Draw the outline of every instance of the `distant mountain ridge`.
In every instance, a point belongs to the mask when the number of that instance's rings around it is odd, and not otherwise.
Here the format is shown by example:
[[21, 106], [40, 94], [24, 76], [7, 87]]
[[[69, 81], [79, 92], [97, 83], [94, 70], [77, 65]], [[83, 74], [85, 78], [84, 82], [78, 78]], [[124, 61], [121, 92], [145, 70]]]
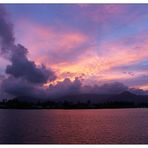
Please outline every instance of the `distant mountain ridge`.
[[148, 103], [148, 95], [137, 95], [132, 93], [128, 91], [126, 91], [122, 92], [123, 93], [112, 95], [114, 94], [74, 94], [68, 95], [58, 98], [55, 99], [51, 98], [50, 98], [46, 100], [44, 98], [42, 99], [31, 97], [25, 96], [21, 96], [14, 98], [14, 99], [25, 102], [25, 101], [28, 102], [45, 101], [54, 101], [58, 103], [58, 102], [62, 102], [66, 101], [74, 103], [87, 103], [89, 101], [92, 103], [99, 103], [116, 102], [127, 102], [144, 103]]
[[107, 94], [74, 94], [68, 95], [58, 98], [41, 99], [27, 96], [20, 96], [15, 98], [11, 100], [4, 100], [1, 102], [0, 103], [0, 108], [5, 109], [93, 109], [112, 108], [139, 108], [144, 107], [148, 108], [148, 95], [137, 95], [127, 91], [115, 95]]
[[111, 96], [113, 97], [108, 98], [108, 101], [114, 102], [117, 101], [124, 102], [128, 102], [143, 103], [148, 103], [148, 95], [137, 95], [132, 93], [128, 91], [125, 91], [117, 95]]

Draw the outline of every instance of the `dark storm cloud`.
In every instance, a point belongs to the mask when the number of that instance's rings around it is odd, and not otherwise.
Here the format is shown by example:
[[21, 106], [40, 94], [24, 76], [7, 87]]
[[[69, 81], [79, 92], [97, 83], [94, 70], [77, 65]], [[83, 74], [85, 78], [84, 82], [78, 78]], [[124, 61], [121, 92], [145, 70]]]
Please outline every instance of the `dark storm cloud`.
[[148, 94], [148, 92], [141, 89], [131, 88], [129, 88], [123, 84], [118, 82], [108, 83], [102, 85], [86, 86], [82, 86], [81, 82], [78, 77], [77, 79], [76, 77], [74, 81], [72, 81], [68, 78], [65, 79], [61, 82], [59, 82], [55, 85], [51, 85], [47, 88], [46, 89], [41, 86], [43, 85], [34, 85], [34, 84], [29, 82], [26, 80], [21, 78], [9, 77], [9, 78], [4, 80], [2, 84], [2, 87], [5, 92], [15, 97], [16, 96], [22, 97], [27, 96], [26, 99], [26, 101], [31, 98], [36, 99], [46, 100], [47, 99], [53, 99], [60, 98], [65, 96], [75, 94], [73, 95], [80, 94], [117, 94], [121, 93], [125, 91], [129, 91], [133, 93], [142, 95], [143, 94]]
[[46, 80], [51, 80], [49, 81], [55, 80], [56, 76], [49, 68], [48, 71], [44, 65], [42, 65], [39, 67], [37, 67], [33, 61], [29, 61], [27, 58], [27, 49], [21, 45], [17, 45], [16, 48], [15, 48], [11, 58], [11, 62], [12, 64], [7, 66], [6, 71], [6, 73], [12, 75], [17, 78], [21, 78], [21, 77], [33, 83], [44, 83], [48, 81]]
[[72, 81], [68, 78], [65, 79], [65, 80], [56, 84], [55, 86], [51, 85], [49, 87], [49, 95], [54, 96], [54, 95], [58, 96], [62, 96], [70, 94], [89, 94], [87, 93], [94, 94], [117, 94], [122, 92], [128, 90], [128, 87], [121, 83], [117, 82], [112, 83], [108, 83], [101, 85], [88, 86], [84, 86], [82, 85], [80, 80], [79, 78], [75, 78], [75, 79], [76, 80]]
[[[117, 82], [112, 83], [108, 83], [98, 86], [100, 85], [88, 86], [83, 86], [79, 78], [74, 78], [76, 79], [72, 81], [68, 78], [66, 78], [61, 82], [59, 82], [55, 85], [48, 85], [50, 86], [46, 89], [44, 88], [40, 85], [34, 85], [34, 84], [29, 82], [25, 79], [12, 77], [8, 77], [10, 78], [4, 80], [2, 86], [5, 91], [6, 92], [14, 96], [26, 96], [43, 99], [57, 98], [68, 95], [75, 94], [116, 94], [120, 93], [124, 91], [129, 90], [128, 87], [121, 83]], [[132, 89], [133, 92], [138, 91]]]
[[15, 39], [13, 33], [13, 25], [9, 22], [9, 18], [3, 6], [0, 6], [0, 39], [1, 53], [5, 55], [9, 60], [11, 63], [11, 65], [8, 65], [6, 69], [6, 73], [10, 75], [11, 77], [20, 78], [24, 79], [32, 83], [40, 83], [42, 84], [50, 80], [50, 81], [55, 80], [56, 77], [53, 71], [49, 69], [45, 69], [47, 68], [44, 65], [38, 66], [32, 61], [29, 61], [27, 57], [28, 49], [19, 44], [20, 45], [15, 45]]
[[125, 91], [131, 91], [129, 92], [142, 95], [144, 94], [148, 94], [148, 92], [141, 89], [135, 88], [130, 88], [122, 83], [118, 82], [106, 83], [101, 85], [87, 86], [83, 86], [79, 78], [75, 78], [75, 79], [76, 80], [72, 81], [68, 78], [67, 78], [61, 82], [59, 82], [55, 85], [50, 85], [48, 90], [45, 90], [49, 92], [45, 93], [50, 97], [48, 98], [53, 98], [60, 97], [68, 95], [77, 94], [119, 94]]
[[26, 80], [21, 78], [9, 77], [9, 78], [4, 80], [1, 85], [2, 85], [2, 89], [8, 94], [10, 94], [12, 98], [15, 97], [25, 97], [26, 101], [29, 101], [30, 97], [31, 98], [36, 100], [37, 99], [45, 100], [43, 99], [48, 99], [49, 97], [48, 90], [44, 88], [40, 85], [34, 85], [34, 84], [29, 82]]
[[50, 85], [48, 90], [49, 92], [49, 96], [54, 96], [52, 97], [57, 96], [55, 97], [59, 96], [62, 96], [70, 94], [77, 94], [81, 93], [81, 81], [77, 78], [74, 79], [76, 80], [72, 81], [68, 78], [66, 78], [61, 82], [59, 82], [55, 85]]
[[2, 84], [2, 87], [5, 92], [9, 94], [13, 97], [17, 96], [22, 97], [26, 96], [26, 98], [30, 99], [30, 97], [35, 99], [39, 99], [43, 100], [48, 99], [52, 99], [60, 97], [71, 94], [77, 94], [81, 93], [81, 83], [79, 79], [77, 78], [76, 77], [74, 81], [72, 81], [68, 78], [67, 78], [63, 81], [56, 84], [55, 86], [51, 85], [46, 89], [44, 88], [40, 85], [34, 85], [34, 84], [29, 82], [26, 80], [21, 78], [9, 77], [9, 78], [4, 80]]
[[32, 85], [26, 81], [22, 79], [17, 79], [13, 77], [9, 77], [9, 78], [4, 80], [2, 84], [2, 88], [5, 89], [3, 90], [10, 94], [16, 96], [16, 95], [21, 96], [25, 95], [26, 97], [26, 91], [28, 96], [29, 95], [30, 95], [33, 89], [33, 85]]

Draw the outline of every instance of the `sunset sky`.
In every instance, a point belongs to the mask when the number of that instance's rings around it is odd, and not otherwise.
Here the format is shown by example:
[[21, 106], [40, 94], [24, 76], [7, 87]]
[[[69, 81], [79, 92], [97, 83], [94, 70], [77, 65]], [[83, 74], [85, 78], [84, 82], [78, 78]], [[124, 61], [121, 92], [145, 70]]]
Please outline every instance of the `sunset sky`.
[[[109, 5], [97, 4], [93, 5], [87, 4], [47, 4], [29, 5], [25, 4], [23, 5], [17, 4], [7, 5], [5, 7], [7, 11], [14, 28], [13, 32], [16, 39], [15, 42], [24, 45], [28, 50], [28, 56], [29, 60], [33, 60], [37, 65], [44, 64], [48, 68], [48, 67], [54, 71], [57, 77], [54, 81], [45, 83], [44, 86], [52, 83], [56, 84], [58, 81], [62, 81], [66, 78], [73, 80], [77, 77], [81, 79], [82, 83], [87, 85], [102, 84], [112, 82], [120, 82], [130, 87], [142, 88], [143, 89], [148, 89], [148, 5], [138, 5], [134, 4], [122, 5]], [[7, 66], [10, 61], [0, 56], [0, 74], [5, 75], [6, 64]]]

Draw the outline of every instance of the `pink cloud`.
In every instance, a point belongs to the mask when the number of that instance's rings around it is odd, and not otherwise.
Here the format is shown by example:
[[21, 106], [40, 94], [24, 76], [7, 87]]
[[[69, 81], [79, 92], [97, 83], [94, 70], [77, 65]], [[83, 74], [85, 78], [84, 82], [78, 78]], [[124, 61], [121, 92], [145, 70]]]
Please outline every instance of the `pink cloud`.
[[[100, 45], [101, 44], [92, 47], [86, 52], [73, 64], [69, 64], [61, 65], [61, 72], [69, 71], [70, 72], [75, 73], [75, 76], [79, 76], [77, 75], [80, 74], [84, 73], [85, 75], [85, 79], [91, 79], [91, 81], [94, 77], [96, 81], [102, 80], [103, 81], [107, 81], [111, 80], [118, 81], [135, 77], [145, 74], [145, 71], [136, 71], [133, 75], [133, 72], [123, 73], [123, 71], [121, 70], [117, 72], [114, 72], [114, 70], [112, 70], [113, 67], [126, 65], [134, 63], [138, 61], [140, 61], [146, 58], [148, 58], [148, 52], [147, 50], [148, 46], [148, 42], [146, 38], [140, 45], [139, 43], [139, 48], [136, 47], [136, 44], [131, 45], [128, 47], [125, 43], [125, 45], [117, 40], [110, 42], [105, 42]], [[140, 34], [137, 35], [140, 36]]]
[[[16, 37], [18, 42], [23, 44], [26, 45], [27, 48], [30, 49], [29, 53], [31, 58], [35, 58], [37, 60], [41, 62], [40, 60], [47, 60], [47, 62], [53, 63], [52, 61], [48, 60], [50, 56], [55, 56], [54, 58], [62, 56], [61, 58], [65, 57], [72, 54], [72, 52], [76, 52], [75, 53], [79, 52], [77, 49], [83, 44], [87, 42], [88, 41], [88, 37], [86, 35], [79, 32], [73, 32], [75, 31], [67, 32], [60, 32], [49, 26], [49, 27], [37, 24], [28, 20], [22, 20], [16, 23], [18, 24], [14, 25], [17, 26], [16, 31]], [[21, 35], [21, 39], [20, 37]]]
[[[107, 81], [118, 80], [118, 81], [122, 80], [126, 80], [134, 76], [123, 72], [123, 71], [114, 72], [112, 69], [115, 66], [120, 66], [132, 63], [139, 61], [145, 58], [148, 58], [148, 41], [146, 37], [146, 33], [142, 32], [137, 34], [133, 37], [130, 37], [132, 41], [130, 45], [126, 43], [129, 39], [124, 38], [120, 39], [117, 39], [105, 42], [106, 41], [97, 43], [97, 40], [94, 45], [90, 45], [86, 47], [84, 45], [90, 42], [90, 38], [84, 34], [79, 32], [70, 31], [64, 32], [59, 32], [53, 28], [36, 24], [30, 21], [26, 21], [17, 22], [16, 37], [18, 41], [26, 46], [29, 50], [29, 56], [34, 59], [38, 64], [43, 63], [52, 68], [57, 73], [58, 77], [57, 81], [62, 80], [68, 75], [73, 81], [75, 77], [83, 77], [87, 81], [95, 79], [94, 81], [102, 81], [106, 82]], [[58, 59], [62, 59], [59, 63], [55, 61]], [[143, 74], [139, 72], [138, 75], [136, 72], [135, 76]], [[66, 61], [65, 58], [69, 58], [69, 61]], [[85, 47], [79, 49], [82, 45]], [[113, 10], [117, 12], [116, 8]], [[114, 11], [109, 13], [115, 13]], [[109, 7], [105, 9], [110, 9]], [[70, 58], [74, 58], [74, 60]]]

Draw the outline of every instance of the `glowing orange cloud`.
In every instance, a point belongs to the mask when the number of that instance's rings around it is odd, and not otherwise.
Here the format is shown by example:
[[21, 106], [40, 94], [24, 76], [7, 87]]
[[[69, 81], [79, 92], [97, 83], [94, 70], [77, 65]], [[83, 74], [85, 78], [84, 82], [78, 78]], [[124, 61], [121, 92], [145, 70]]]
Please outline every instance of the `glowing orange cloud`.
[[148, 90], [148, 85], [138, 85], [134, 87], [136, 88], [140, 88], [144, 90]]
[[[88, 36], [80, 32], [75, 32], [71, 31], [71, 32], [60, 33], [52, 28], [40, 25], [34, 24], [28, 21], [20, 21], [17, 25], [20, 31], [16, 31], [16, 36], [21, 36], [21, 39], [18, 38], [19, 42], [24, 44], [29, 49], [29, 57], [34, 59], [37, 64], [44, 63], [47, 67], [51, 67], [56, 73], [58, 77], [54, 83], [58, 81], [62, 81], [66, 77], [67, 77], [66, 73], [68, 73], [68, 77], [70, 77], [73, 81], [75, 77], [82, 77], [87, 80], [94, 78], [98, 81], [101, 80], [105, 81], [114, 80], [125, 80], [131, 77], [131, 75], [126, 74], [122, 71], [114, 72], [113, 67], [125, 65], [130, 64], [148, 57], [148, 40], [143, 37], [143, 33], [137, 35], [138, 37], [134, 36], [134, 40], [142, 39], [144, 41], [137, 44], [133, 43], [132, 45], [124, 44], [127, 39], [117, 39], [109, 41], [105, 41], [98, 44], [97, 42], [93, 45], [87, 46], [89, 47], [84, 47], [83, 52], [79, 48], [79, 46], [83, 46], [83, 44], [87, 44], [90, 40]], [[71, 59], [67, 62], [63, 57], [67, 58], [67, 56], [72, 55], [75, 60]], [[61, 61], [58, 63], [54, 61], [54, 58], [61, 58]], [[113, 8], [111, 13], [117, 12], [118, 10], [117, 8]], [[25, 24], [23, 28], [25, 32], [21, 30], [22, 23]], [[78, 53], [79, 57], [75, 57], [74, 53]], [[136, 72], [136, 76], [144, 73]], [[110, 8], [106, 8], [108, 10], [109, 12]]]

